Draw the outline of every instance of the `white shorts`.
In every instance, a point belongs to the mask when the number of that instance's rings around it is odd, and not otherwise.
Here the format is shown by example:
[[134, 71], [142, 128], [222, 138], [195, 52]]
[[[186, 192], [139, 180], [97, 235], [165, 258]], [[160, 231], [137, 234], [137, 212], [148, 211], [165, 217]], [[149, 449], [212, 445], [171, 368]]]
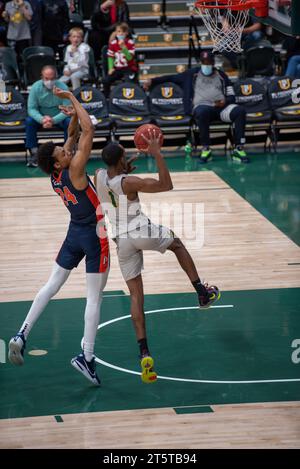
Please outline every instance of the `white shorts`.
[[164, 253], [174, 240], [174, 234], [170, 229], [160, 225], [150, 223], [147, 225], [142, 226], [139, 230], [135, 230], [116, 238], [117, 250], [120, 268], [125, 282], [140, 275], [143, 268], [143, 251], [146, 250], [156, 251]]

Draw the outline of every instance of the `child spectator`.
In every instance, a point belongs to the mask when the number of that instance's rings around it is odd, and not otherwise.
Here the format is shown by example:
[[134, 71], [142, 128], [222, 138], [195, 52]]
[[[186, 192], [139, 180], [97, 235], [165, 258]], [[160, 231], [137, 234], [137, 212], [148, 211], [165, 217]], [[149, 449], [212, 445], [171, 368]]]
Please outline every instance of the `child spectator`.
[[108, 96], [111, 84], [120, 79], [131, 80], [135, 80], [138, 69], [135, 59], [135, 48], [134, 41], [128, 37], [129, 27], [127, 23], [121, 23], [116, 26], [116, 30], [111, 36], [107, 52], [108, 60], [108, 76], [103, 80], [104, 94]]
[[24, 49], [30, 45], [31, 38], [30, 27], [29, 23], [32, 17], [32, 10], [31, 6], [28, 1], [18, 0], [14, 0], [6, 3], [5, 10], [3, 14], [4, 19], [8, 22], [7, 40], [8, 44], [11, 48], [15, 49], [18, 55], [20, 55]]
[[70, 30], [69, 35], [69, 40], [71, 44], [67, 46], [65, 56], [65, 60], [66, 64], [64, 68], [64, 74], [59, 80], [67, 84], [71, 80], [73, 91], [80, 86], [80, 80], [85, 77], [88, 77], [89, 73], [89, 54], [90, 48], [87, 44], [83, 42], [83, 33], [82, 29], [75, 27]]

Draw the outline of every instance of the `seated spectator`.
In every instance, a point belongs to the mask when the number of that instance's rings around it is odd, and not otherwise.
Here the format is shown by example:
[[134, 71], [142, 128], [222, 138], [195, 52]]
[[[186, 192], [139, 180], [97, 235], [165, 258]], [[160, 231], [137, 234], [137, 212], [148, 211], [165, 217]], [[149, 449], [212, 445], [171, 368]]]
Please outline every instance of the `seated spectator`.
[[28, 97], [28, 116], [25, 121], [26, 129], [26, 149], [29, 149], [30, 155], [27, 166], [32, 167], [37, 167], [37, 149], [38, 145], [37, 138], [37, 133], [40, 128], [49, 129], [57, 126], [64, 130], [64, 138], [67, 139], [67, 132], [70, 118], [60, 111], [59, 105], [70, 105], [69, 100], [62, 100], [54, 95], [52, 90], [54, 86], [68, 90], [67, 84], [61, 82], [56, 79], [56, 70], [54, 66], [47, 65], [43, 67], [41, 74], [41, 79], [33, 84]]
[[104, 92], [105, 96], [109, 95], [110, 88], [111, 84], [118, 80], [123, 79], [131, 81], [136, 79], [138, 67], [134, 57], [135, 55], [135, 48], [134, 41], [128, 38], [129, 27], [128, 27], [127, 23], [121, 23], [116, 26], [115, 33], [112, 34], [112, 39], [109, 45], [107, 54], [108, 58], [108, 76], [103, 80]]
[[294, 55], [289, 59], [288, 64], [286, 71], [286, 75], [292, 78], [300, 78], [300, 55]]
[[41, 0], [42, 14], [42, 23], [43, 41], [43, 45], [51, 47], [55, 52], [60, 54], [60, 58], [63, 59], [61, 54], [62, 50], [59, 46], [63, 45], [67, 41], [68, 37], [69, 25], [69, 13], [68, 6], [65, 0]]
[[89, 55], [90, 47], [86, 44], [83, 41], [84, 34], [82, 29], [78, 28], [72, 28], [69, 33], [69, 40], [71, 44], [67, 46], [64, 60], [66, 64], [63, 71], [63, 75], [60, 79], [61, 82], [67, 83], [71, 80], [73, 91], [80, 86], [80, 80], [85, 77], [88, 77], [89, 71]]
[[208, 51], [203, 51], [200, 55], [201, 67], [192, 68], [180, 74], [158, 77], [148, 81], [143, 85], [146, 89], [150, 86], [165, 82], [173, 82], [178, 84], [183, 88], [184, 96], [184, 106], [186, 114], [193, 114], [195, 120], [199, 128], [201, 143], [203, 146], [200, 157], [200, 163], [206, 163], [212, 159], [212, 154], [210, 147], [209, 126], [211, 121], [219, 120], [230, 123], [234, 123], [234, 127], [235, 147], [231, 155], [232, 160], [243, 163], [248, 163], [249, 161], [243, 146], [245, 142], [244, 132], [245, 128], [246, 114], [245, 109], [241, 106], [234, 104], [235, 100], [234, 91], [231, 83], [228, 77], [225, 73], [214, 68], [214, 57], [212, 53]]
[[110, 35], [114, 30], [117, 23], [125, 22], [125, 23], [129, 24], [129, 9], [125, 0], [102, 0], [99, 9], [91, 16], [91, 23], [92, 29], [89, 35], [89, 44], [93, 49], [96, 60], [101, 60], [101, 53], [103, 46], [108, 44]]
[[7, 40], [8, 44], [11, 48], [15, 49], [16, 53], [20, 56], [23, 50], [30, 45], [31, 38], [30, 27], [29, 23], [32, 17], [32, 9], [30, 4], [28, 1], [18, 0], [14, 0], [6, 3], [5, 10], [2, 14], [4, 18], [8, 23]]

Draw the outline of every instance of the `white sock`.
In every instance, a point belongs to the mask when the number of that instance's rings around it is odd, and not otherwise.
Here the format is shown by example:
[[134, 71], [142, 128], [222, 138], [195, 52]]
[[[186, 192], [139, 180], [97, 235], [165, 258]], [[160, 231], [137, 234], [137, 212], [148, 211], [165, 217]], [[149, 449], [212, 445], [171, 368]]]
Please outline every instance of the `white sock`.
[[50, 277], [45, 285], [39, 290], [23, 323], [19, 332], [24, 334], [26, 340], [33, 326], [43, 311], [50, 300], [60, 289], [67, 279], [71, 271], [64, 269], [56, 263], [54, 264]]
[[105, 273], [87, 273], [87, 301], [85, 311], [85, 315], [84, 336], [83, 347], [84, 355], [87, 361], [91, 361], [93, 357], [94, 353], [95, 340], [100, 320], [100, 307], [101, 307], [103, 288], [104, 290], [107, 280], [109, 268]]

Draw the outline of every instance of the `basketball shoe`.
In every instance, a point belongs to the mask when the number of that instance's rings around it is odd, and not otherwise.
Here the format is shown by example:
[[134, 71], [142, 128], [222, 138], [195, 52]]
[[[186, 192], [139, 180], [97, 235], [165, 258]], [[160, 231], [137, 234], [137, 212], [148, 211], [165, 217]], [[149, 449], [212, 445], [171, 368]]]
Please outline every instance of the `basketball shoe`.
[[24, 352], [26, 345], [26, 341], [24, 336], [23, 333], [19, 333], [11, 339], [9, 343], [9, 347], [8, 358], [11, 363], [20, 366], [24, 364]]
[[144, 383], [152, 383], [156, 381], [157, 379], [157, 375], [153, 368], [154, 366], [154, 361], [152, 357], [150, 356], [143, 356], [141, 360], [141, 367], [142, 369], [141, 378]]
[[218, 287], [214, 286], [210, 286], [209, 287], [207, 283], [202, 286], [204, 286], [206, 290], [206, 294], [202, 295], [198, 294], [199, 303], [200, 309], [205, 309], [209, 308], [212, 304], [220, 298], [221, 294], [219, 291]]
[[95, 385], [100, 386], [101, 382], [99, 378], [96, 373], [96, 367], [95, 360], [94, 356], [93, 358], [90, 362], [86, 361], [84, 354], [85, 353], [80, 353], [79, 355], [75, 357], [71, 360], [71, 364], [75, 369], [81, 373], [90, 381]]

